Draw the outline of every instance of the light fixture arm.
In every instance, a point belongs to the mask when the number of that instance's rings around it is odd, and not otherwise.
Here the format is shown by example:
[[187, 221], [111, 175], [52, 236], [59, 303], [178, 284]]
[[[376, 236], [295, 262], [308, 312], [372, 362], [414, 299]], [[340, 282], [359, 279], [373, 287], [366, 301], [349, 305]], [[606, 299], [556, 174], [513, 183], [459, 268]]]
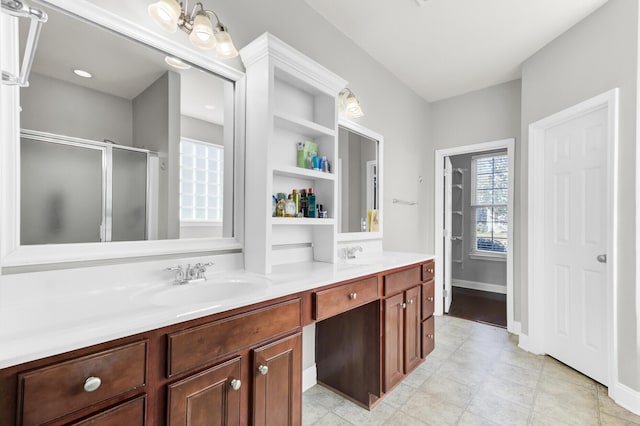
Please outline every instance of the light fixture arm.
[[204, 12], [208, 14], [210, 14], [214, 16], [217, 22], [216, 28], [217, 27], [224, 27], [224, 26], [220, 21], [218, 16], [215, 12], [211, 10], [207, 10], [203, 9]]

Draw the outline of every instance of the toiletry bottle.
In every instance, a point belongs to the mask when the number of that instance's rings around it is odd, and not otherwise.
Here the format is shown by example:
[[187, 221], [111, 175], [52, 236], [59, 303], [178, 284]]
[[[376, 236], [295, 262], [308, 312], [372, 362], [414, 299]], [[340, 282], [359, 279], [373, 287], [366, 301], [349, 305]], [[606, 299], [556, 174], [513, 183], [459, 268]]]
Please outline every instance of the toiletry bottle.
[[283, 193], [278, 193], [278, 200], [276, 208], [276, 216], [279, 217], [284, 217], [285, 215], [285, 205], [286, 203], [285, 198], [285, 194]]
[[293, 189], [292, 192], [292, 197], [295, 207], [295, 215], [298, 216], [298, 213], [300, 209], [300, 194], [299, 194], [297, 189]]
[[326, 156], [322, 156], [321, 161], [321, 168], [322, 172], [329, 172], [328, 160], [327, 160]]
[[317, 216], [316, 213], [316, 196], [314, 192], [313, 193], [313, 188], [309, 188], [308, 191], [308, 197], [307, 195], [308, 203], [308, 212], [307, 217], [314, 218]]
[[285, 203], [285, 217], [296, 217], [295, 203], [294, 202], [292, 198], [292, 194], [289, 194], [287, 199]]
[[272, 217], [276, 217], [276, 214], [277, 200], [275, 196], [276, 195], [272, 195]]
[[307, 193], [306, 189], [301, 189], [300, 200], [299, 209], [299, 213], [301, 213], [302, 214], [298, 217], [307, 217], [308, 211], [308, 202]]
[[297, 156], [296, 161], [297, 167], [301, 167], [304, 168], [306, 167], [306, 163], [304, 153], [304, 142], [297, 142], [296, 144], [297, 152]]

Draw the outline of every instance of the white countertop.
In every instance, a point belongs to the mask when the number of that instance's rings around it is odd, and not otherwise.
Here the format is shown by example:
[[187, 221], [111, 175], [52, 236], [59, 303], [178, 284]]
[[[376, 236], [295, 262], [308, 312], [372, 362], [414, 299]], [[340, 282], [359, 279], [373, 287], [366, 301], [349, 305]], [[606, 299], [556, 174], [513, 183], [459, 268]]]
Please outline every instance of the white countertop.
[[[0, 368], [6, 367], [178, 323], [355, 278], [432, 259], [432, 255], [396, 252], [383, 252], [371, 254], [358, 254], [357, 258], [336, 264], [309, 262], [275, 266], [271, 274], [259, 275], [236, 269], [207, 273], [208, 281], [177, 286], [168, 278], [161, 281], [154, 279], [129, 282], [123, 277], [98, 280], [99, 284], [75, 286], [71, 292], [69, 286], [48, 277], [47, 282], [37, 287], [37, 297], [26, 297], [24, 292], [0, 291]], [[232, 290], [235, 282], [241, 291], [229, 293], [224, 299], [214, 300], [207, 294], [216, 283], [222, 283]], [[249, 287], [242, 287], [242, 282], [250, 282]], [[64, 275], [59, 274], [58, 279], [63, 280]]]

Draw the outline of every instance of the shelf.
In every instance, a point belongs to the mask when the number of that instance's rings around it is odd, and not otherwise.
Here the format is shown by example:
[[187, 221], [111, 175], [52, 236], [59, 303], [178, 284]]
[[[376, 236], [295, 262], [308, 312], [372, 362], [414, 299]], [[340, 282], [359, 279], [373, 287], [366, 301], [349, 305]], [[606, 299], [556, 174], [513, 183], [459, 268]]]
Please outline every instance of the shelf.
[[463, 237], [461, 236], [452, 236], [451, 239], [453, 241], [462, 241], [463, 239]]
[[335, 219], [331, 218], [322, 218], [324, 219], [316, 218], [300, 218], [278, 217], [272, 217], [272, 225], [287, 225], [291, 226], [296, 225], [307, 225], [320, 226], [335, 225]]
[[452, 214], [458, 215], [462, 216], [463, 215], [463, 211], [452, 211]]
[[297, 117], [293, 115], [281, 112], [276, 112], [274, 115], [274, 121], [275, 125], [305, 136], [311, 138], [322, 136], [329, 136], [334, 137], [336, 133], [334, 129], [326, 127], [311, 121]]
[[463, 262], [463, 260], [458, 259], [454, 259], [453, 258], [452, 263], [458, 263], [462, 264]]
[[301, 178], [309, 180], [322, 180], [335, 181], [336, 175], [333, 173], [324, 172], [292, 166], [282, 166], [278, 167], [274, 167], [273, 172], [275, 175], [289, 177], [297, 178]]
[[462, 190], [463, 189], [463, 185], [461, 184], [454, 184], [453, 187], [457, 188]]

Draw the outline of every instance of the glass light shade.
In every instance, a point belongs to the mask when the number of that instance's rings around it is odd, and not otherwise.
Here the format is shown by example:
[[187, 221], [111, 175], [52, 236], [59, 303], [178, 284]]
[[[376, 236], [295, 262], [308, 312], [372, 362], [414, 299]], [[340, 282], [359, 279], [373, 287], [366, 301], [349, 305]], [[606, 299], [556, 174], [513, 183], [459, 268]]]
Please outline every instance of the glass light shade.
[[215, 36], [217, 41], [216, 50], [216, 54], [217, 58], [222, 59], [227, 59], [232, 58], [238, 56], [238, 52], [234, 45], [232, 40], [228, 32], [221, 26], [217, 26]]
[[192, 30], [189, 37], [192, 44], [203, 49], [213, 49], [216, 45], [216, 39], [214, 35], [211, 22], [205, 14], [200, 13], [195, 16]]
[[148, 6], [148, 12], [157, 24], [167, 31], [173, 33], [177, 31], [177, 26], [181, 13], [180, 5], [174, 0], [160, 0], [154, 3], [153, 3]]
[[348, 115], [354, 118], [358, 118], [363, 116], [364, 114], [358, 101], [355, 95], [351, 94], [346, 98], [345, 105], [345, 110]]

